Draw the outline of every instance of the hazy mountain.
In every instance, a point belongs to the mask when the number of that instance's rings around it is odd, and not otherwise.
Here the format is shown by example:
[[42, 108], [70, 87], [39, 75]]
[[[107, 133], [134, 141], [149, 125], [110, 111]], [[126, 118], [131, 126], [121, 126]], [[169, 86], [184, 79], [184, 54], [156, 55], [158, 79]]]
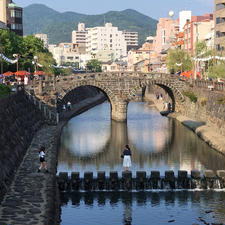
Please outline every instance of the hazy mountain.
[[142, 44], [147, 36], [151, 35], [155, 35], [157, 20], [153, 19], [134, 10], [129, 9], [122, 11], [111, 11], [104, 14], [98, 15], [89, 15], [81, 14], [73, 12], [67, 12], [61, 13], [54, 10], [44, 5], [40, 4], [33, 4], [24, 8], [24, 13], [23, 17], [24, 23], [24, 34], [27, 35], [27, 34], [44, 33], [48, 34], [49, 40], [50, 43], [71, 42], [71, 34], [73, 29], [77, 30], [77, 26], [80, 21], [86, 24], [86, 27], [103, 26], [105, 22], [111, 22], [115, 26], [119, 27], [119, 30], [135, 31], [139, 32], [139, 43]]

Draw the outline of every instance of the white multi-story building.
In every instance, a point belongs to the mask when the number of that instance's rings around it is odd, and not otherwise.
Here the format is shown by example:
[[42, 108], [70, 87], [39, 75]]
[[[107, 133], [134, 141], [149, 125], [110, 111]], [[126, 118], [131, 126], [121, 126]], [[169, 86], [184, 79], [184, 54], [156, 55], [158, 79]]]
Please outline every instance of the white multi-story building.
[[87, 62], [91, 59], [91, 55], [83, 54], [79, 54], [73, 51], [73, 44], [71, 43], [60, 43], [58, 46], [54, 45], [49, 45], [48, 49], [53, 55], [54, 59], [55, 59], [58, 66], [69, 65], [75, 65], [80, 68], [85, 68]]
[[41, 39], [43, 41], [45, 49], [46, 48], [48, 48], [48, 38], [47, 34], [39, 33], [41, 34], [35, 34], [35, 37]]
[[127, 51], [129, 51], [131, 49], [137, 49], [138, 47], [138, 32], [135, 32], [123, 31], [124, 37], [125, 35], [125, 40], [127, 44]]
[[192, 16], [192, 11], [180, 11], [179, 14], [179, 28], [180, 30], [178, 31], [183, 32], [184, 30], [184, 26], [187, 22], [188, 20], [190, 23]]
[[86, 53], [86, 49], [87, 35], [87, 30], [85, 28], [85, 24], [83, 23], [79, 23], [78, 25], [78, 29], [77, 31], [75, 30], [72, 31], [72, 41], [74, 48], [73, 46], [74, 50], [76, 48], [79, 53], [84, 54]]
[[111, 49], [114, 53], [115, 59], [120, 59], [126, 56], [127, 54], [127, 44], [125, 40], [125, 36], [124, 36], [123, 32], [118, 30], [118, 27], [113, 27], [111, 23], [106, 23], [104, 27], [101, 27], [87, 28], [88, 33], [87, 36], [86, 50], [88, 54], [91, 54], [94, 58], [100, 49], [101, 50], [105, 48], [107, 45], [110, 51]]

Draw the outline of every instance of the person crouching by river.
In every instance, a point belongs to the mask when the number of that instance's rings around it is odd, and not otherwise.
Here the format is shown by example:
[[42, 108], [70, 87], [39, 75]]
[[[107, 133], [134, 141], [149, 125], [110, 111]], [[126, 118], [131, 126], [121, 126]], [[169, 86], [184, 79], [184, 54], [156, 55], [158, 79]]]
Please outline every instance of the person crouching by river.
[[42, 167], [44, 167], [46, 172], [48, 172], [48, 171], [45, 159], [46, 154], [45, 147], [43, 146], [41, 146], [39, 152], [40, 164], [40, 168], [39, 166], [38, 172], [40, 172]]
[[126, 145], [124, 150], [123, 151], [123, 167], [125, 167], [125, 171], [128, 171], [129, 167], [131, 167], [131, 155], [132, 155], [129, 145]]

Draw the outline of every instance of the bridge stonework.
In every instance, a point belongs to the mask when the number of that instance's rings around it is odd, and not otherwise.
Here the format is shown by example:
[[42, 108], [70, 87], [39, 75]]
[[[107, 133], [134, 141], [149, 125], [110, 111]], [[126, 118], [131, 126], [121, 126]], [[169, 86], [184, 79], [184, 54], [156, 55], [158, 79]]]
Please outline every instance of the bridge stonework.
[[182, 106], [185, 99], [182, 93], [186, 87], [186, 83], [178, 78], [179, 76], [167, 74], [145, 73], [131, 73], [128, 72], [124, 73], [89, 73], [80, 75], [66, 76], [61, 76], [56, 78], [52, 78], [40, 81], [40, 80], [35, 82], [26, 89], [34, 90], [34, 94], [40, 98], [51, 107], [57, 109], [57, 103], [63, 101], [64, 97], [71, 91], [81, 86], [92, 86], [97, 88], [104, 92], [107, 96], [111, 104], [111, 119], [118, 121], [126, 121], [127, 117], [127, 107], [129, 102], [133, 100], [136, 96], [137, 90], [144, 87], [148, 87], [152, 85], [157, 85], [165, 89], [171, 98], [174, 111], [182, 111]]

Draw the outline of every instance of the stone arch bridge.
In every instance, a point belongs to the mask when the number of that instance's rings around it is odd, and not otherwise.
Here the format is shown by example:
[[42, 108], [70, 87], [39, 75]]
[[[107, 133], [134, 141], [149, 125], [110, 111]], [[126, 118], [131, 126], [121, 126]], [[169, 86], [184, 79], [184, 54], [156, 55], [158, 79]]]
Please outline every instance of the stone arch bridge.
[[[45, 80], [39, 80], [34, 82], [26, 88], [26, 93], [30, 94], [31, 92], [35, 93], [31, 97], [33, 100], [36, 96], [39, 100], [34, 103], [39, 104], [40, 109], [45, 107], [40, 106], [43, 104], [47, 105], [51, 110], [56, 112], [57, 106], [57, 102], [62, 101], [65, 96], [76, 88], [82, 86], [92, 86], [98, 88], [106, 94], [111, 104], [111, 119], [118, 121], [126, 121], [127, 117], [127, 109], [128, 103], [136, 97], [136, 93], [138, 89], [152, 85], [157, 85], [164, 89], [168, 93], [172, 100], [173, 110], [176, 111], [181, 111], [183, 103], [185, 99], [182, 93], [186, 88], [186, 83], [176, 75], [157, 73], [137, 73], [126, 72], [122, 73], [88, 73], [79, 75], [54, 77], [50, 76], [46, 77]], [[45, 115], [46, 113], [46, 107], [45, 109]]]

